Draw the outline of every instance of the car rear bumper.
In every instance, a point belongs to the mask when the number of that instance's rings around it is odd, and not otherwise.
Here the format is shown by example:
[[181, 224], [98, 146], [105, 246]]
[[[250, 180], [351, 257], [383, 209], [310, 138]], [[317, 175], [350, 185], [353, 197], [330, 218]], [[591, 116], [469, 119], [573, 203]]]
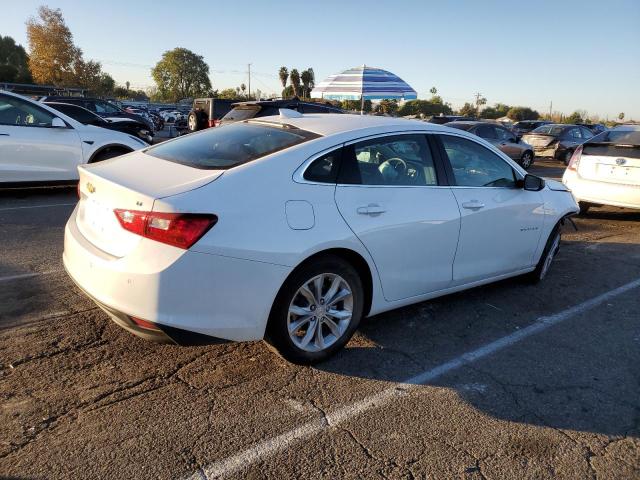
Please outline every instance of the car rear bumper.
[[571, 191], [577, 201], [628, 208], [640, 209], [640, 186], [620, 184], [609, 182], [588, 180], [583, 178], [577, 173], [571, 170], [566, 170], [563, 177], [563, 182]]
[[[151, 340], [177, 343], [215, 343], [218, 339], [238, 341], [258, 340], [263, 338], [270, 309], [277, 292], [290, 271], [290, 267], [216, 255], [184, 251], [144, 238], [133, 251], [121, 258], [112, 257], [99, 250], [84, 237], [76, 225], [75, 210], [65, 228], [63, 263], [66, 270], [75, 283], [119, 325], [135, 334]], [[133, 322], [132, 317], [156, 324], [157, 331], [139, 327]], [[213, 337], [207, 342], [202, 336]]]

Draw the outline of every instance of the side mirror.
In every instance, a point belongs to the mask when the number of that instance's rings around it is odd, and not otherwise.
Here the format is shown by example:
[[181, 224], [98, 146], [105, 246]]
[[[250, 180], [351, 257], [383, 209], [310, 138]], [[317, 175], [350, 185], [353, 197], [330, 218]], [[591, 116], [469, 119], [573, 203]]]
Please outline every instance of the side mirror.
[[61, 119], [58, 117], [54, 117], [52, 120], [51, 127], [54, 128], [67, 128], [67, 126], [65, 122]]
[[523, 182], [523, 186], [524, 190], [533, 191], [538, 191], [542, 190], [545, 186], [545, 182], [543, 178], [528, 174], [524, 178]]

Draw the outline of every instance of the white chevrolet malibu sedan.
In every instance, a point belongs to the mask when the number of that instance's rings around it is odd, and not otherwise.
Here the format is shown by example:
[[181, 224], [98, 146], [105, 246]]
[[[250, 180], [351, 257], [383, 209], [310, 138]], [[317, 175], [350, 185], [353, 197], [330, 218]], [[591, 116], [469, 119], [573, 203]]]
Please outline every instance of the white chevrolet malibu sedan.
[[532, 176], [484, 140], [462, 131], [422, 122], [382, 117], [299, 113], [281, 109], [280, 115], [237, 123], [192, 134], [114, 159], [80, 167], [80, 200], [66, 226], [64, 264], [73, 281], [122, 327], [146, 339], [192, 344], [265, 339], [292, 362], [311, 363], [325, 359], [346, 345], [363, 317], [509, 277], [527, 274], [533, 281], [544, 278], [559, 247], [561, 221], [579, 210], [573, 197], [562, 184]]

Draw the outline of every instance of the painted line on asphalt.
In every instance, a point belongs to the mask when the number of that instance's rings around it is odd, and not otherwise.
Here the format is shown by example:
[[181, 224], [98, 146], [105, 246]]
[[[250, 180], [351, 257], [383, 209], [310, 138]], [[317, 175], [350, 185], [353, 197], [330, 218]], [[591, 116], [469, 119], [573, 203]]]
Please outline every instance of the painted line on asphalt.
[[6, 282], [34, 277], [53, 274], [65, 271], [62, 269], [57, 269], [59, 270], [54, 270], [42, 272], [38, 272], [22, 274], [0, 277], [0, 282]]
[[65, 206], [74, 206], [78, 203], [76, 202], [74, 203], [64, 203], [54, 204], [36, 205], [24, 206], [10, 207], [6, 207], [0, 208], [0, 211], [8, 211], [24, 209], [45, 208]]
[[626, 284], [550, 316], [540, 317], [533, 324], [476, 349], [463, 354], [443, 364], [400, 382], [378, 393], [368, 396], [357, 402], [341, 407], [319, 419], [313, 420], [275, 437], [259, 442], [237, 454], [202, 467], [188, 477], [190, 480], [222, 478], [238, 472], [246, 467], [264, 460], [302, 440], [312, 437], [374, 408], [382, 406], [397, 397], [397, 386], [402, 385], [405, 391], [434, 380], [454, 370], [489, 356], [560, 323], [592, 309], [611, 299], [640, 286], [640, 278]]

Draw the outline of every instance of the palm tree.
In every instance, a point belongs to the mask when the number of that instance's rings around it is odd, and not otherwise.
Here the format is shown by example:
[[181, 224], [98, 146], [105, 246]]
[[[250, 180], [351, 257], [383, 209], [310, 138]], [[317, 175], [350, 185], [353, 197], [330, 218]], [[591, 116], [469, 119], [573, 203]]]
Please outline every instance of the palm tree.
[[130, 82], [128, 81], [125, 82], [126, 87], [126, 91], [128, 92], [130, 87]]
[[435, 96], [437, 94], [437, 90], [435, 86], [430, 89], [430, 94], [431, 92], [432, 96]]
[[279, 77], [284, 90], [285, 87], [286, 89], [286, 85], [289, 74], [288, 69], [284, 66], [282, 66], [279, 70]]
[[290, 75], [290, 81], [293, 88], [294, 96], [298, 96], [300, 87], [300, 75], [297, 69], [295, 69], [295, 68], [291, 70]]
[[311, 81], [311, 74], [308, 70], [304, 70], [301, 74], [301, 79], [303, 87], [303, 97], [308, 97], [309, 95], [309, 89]]
[[245, 92], [247, 87], [246, 86], [243, 82], [240, 86], [240, 88], [243, 94], [243, 96], [245, 96]]

